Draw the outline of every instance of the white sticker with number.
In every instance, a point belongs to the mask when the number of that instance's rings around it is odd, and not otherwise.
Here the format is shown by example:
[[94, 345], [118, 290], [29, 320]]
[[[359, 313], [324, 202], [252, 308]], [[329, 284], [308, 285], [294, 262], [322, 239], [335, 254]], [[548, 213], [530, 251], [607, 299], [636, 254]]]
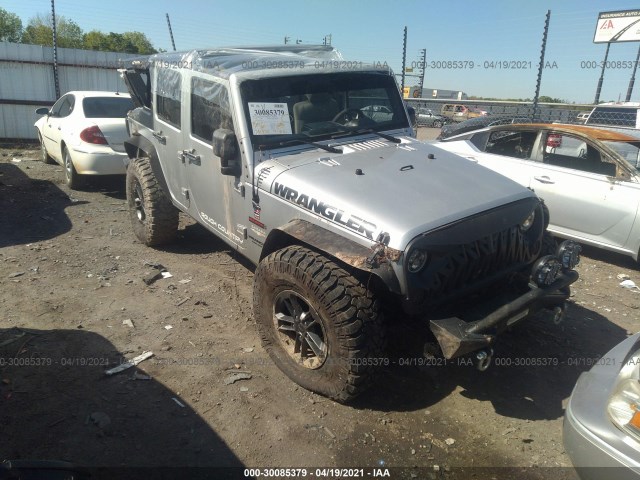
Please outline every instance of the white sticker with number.
[[287, 103], [264, 103], [250, 102], [248, 103], [252, 128], [254, 135], [284, 135], [292, 133], [291, 125]]

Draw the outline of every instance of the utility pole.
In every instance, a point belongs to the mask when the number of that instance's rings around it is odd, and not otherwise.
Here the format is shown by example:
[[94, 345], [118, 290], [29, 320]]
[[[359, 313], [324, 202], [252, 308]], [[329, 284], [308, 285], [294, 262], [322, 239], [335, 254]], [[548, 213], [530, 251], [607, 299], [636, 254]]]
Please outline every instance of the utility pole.
[[636, 60], [633, 66], [632, 76], [631, 77], [628, 88], [625, 101], [628, 102], [630, 101], [635, 81], [635, 76], [638, 65], [638, 63], [640, 60], [640, 46], [639, 46], [637, 55]]
[[550, 17], [550, 10], [547, 10], [544, 29], [540, 59], [537, 78], [536, 87], [533, 103], [532, 121], [535, 121], [538, 115], [538, 104], [541, 82], [542, 74], [544, 66], [544, 62]]
[[176, 48], [174, 40], [174, 35], [173, 37], [172, 29], [169, 16], [167, 12], [166, 15], [166, 17], [169, 31], [170, 35], [171, 43], [172, 43], [173, 51], [176, 51]]
[[419, 70], [419, 85], [418, 96], [415, 98], [422, 98], [422, 96], [424, 85], [424, 79], [426, 67], [426, 49], [421, 49], [421, 55], [419, 65], [420, 69]]
[[607, 62], [608, 58], [609, 51], [611, 43], [609, 42], [608, 41], [607, 45], [604, 59], [601, 71], [601, 74], [597, 85], [595, 97], [594, 102], [597, 105], [599, 102], [604, 75]]
[[60, 91], [58, 71], [57, 54], [57, 35], [56, 24], [55, 7], [54, 0], [51, 0], [52, 16], [52, 31], [53, 39], [52, 37], [53, 45], [53, 62], [54, 84], [55, 88], [56, 100], [60, 97]]
[[401, 93], [404, 98], [405, 79], [406, 57], [407, 32], [407, 28], [406, 26], [404, 27], [403, 46], [402, 64], [401, 85]]

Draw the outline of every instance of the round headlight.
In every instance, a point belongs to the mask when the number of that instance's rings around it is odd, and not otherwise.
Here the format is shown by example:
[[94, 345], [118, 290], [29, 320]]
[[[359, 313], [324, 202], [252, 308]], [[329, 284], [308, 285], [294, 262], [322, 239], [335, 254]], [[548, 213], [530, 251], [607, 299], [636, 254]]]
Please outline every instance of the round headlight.
[[531, 213], [520, 225], [520, 229], [524, 232], [525, 232], [530, 229], [534, 222], [535, 218], [535, 210], [531, 212]]
[[557, 253], [559, 258], [565, 269], [573, 269], [579, 264], [580, 260], [580, 254], [582, 249], [580, 245], [573, 241], [569, 240], [565, 240], [558, 248]]
[[427, 253], [418, 249], [414, 249], [411, 253], [408, 258], [407, 265], [408, 271], [411, 273], [415, 273], [421, 270], [424, 266], [427, 260]]
[[562, 264], [557, 258], [551, 255], [549, 255], [541, 258], [535, 263], [532, 272], [532, 278], [537, 285], [542, 288], [549, 286], [557, 279], [561, 272], [562, 268]]

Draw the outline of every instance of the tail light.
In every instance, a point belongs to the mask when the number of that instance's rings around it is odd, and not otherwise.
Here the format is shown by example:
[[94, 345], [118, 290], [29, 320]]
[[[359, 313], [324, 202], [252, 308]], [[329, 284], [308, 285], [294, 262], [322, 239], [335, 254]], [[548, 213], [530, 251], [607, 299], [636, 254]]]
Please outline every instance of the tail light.
[[96, 125], [83, 129], [80, 134], [80, 139], [87, 143], [96, 144], [101, 144], [106, 145], [107, 143], [103, 133], [97, 125]]

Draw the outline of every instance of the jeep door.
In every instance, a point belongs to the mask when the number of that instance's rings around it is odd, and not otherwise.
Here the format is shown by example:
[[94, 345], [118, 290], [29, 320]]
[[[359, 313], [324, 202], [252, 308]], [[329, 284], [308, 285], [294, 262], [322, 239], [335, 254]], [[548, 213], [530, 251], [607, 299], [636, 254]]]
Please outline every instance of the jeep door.
[[189, 200], [184, 159], [182, 152], [184, 148], [183, 132], [184, 126], [184, 98], [188, 96], [182, 92], [182, 85], [183, 81], [181, 72], [177, 69], [158, 67], [156, 71], [154, 121], [154, 129], [153, 134], [154, 142], [171, 195], [173, 201], [185, 209], [189, 209]]
[[187, 173], [191, 203], [190, 211], [191, 215], [212, 231], [223, 237], [226, 241], [243, 249], [246, 233], [246, 227], [238, 222], [240, 218], [248, 218], [239, 214], [242, 210], [243, 188], [239, 177], [221, 174], [221, 161], [213, 152], [213, 132], [218, 129], [234, 130], [228, 88], [225, 83], [193, 73], [186, 89], [189, 93], [188, 106], [188, 120], [185, 156], [185, 164]]

